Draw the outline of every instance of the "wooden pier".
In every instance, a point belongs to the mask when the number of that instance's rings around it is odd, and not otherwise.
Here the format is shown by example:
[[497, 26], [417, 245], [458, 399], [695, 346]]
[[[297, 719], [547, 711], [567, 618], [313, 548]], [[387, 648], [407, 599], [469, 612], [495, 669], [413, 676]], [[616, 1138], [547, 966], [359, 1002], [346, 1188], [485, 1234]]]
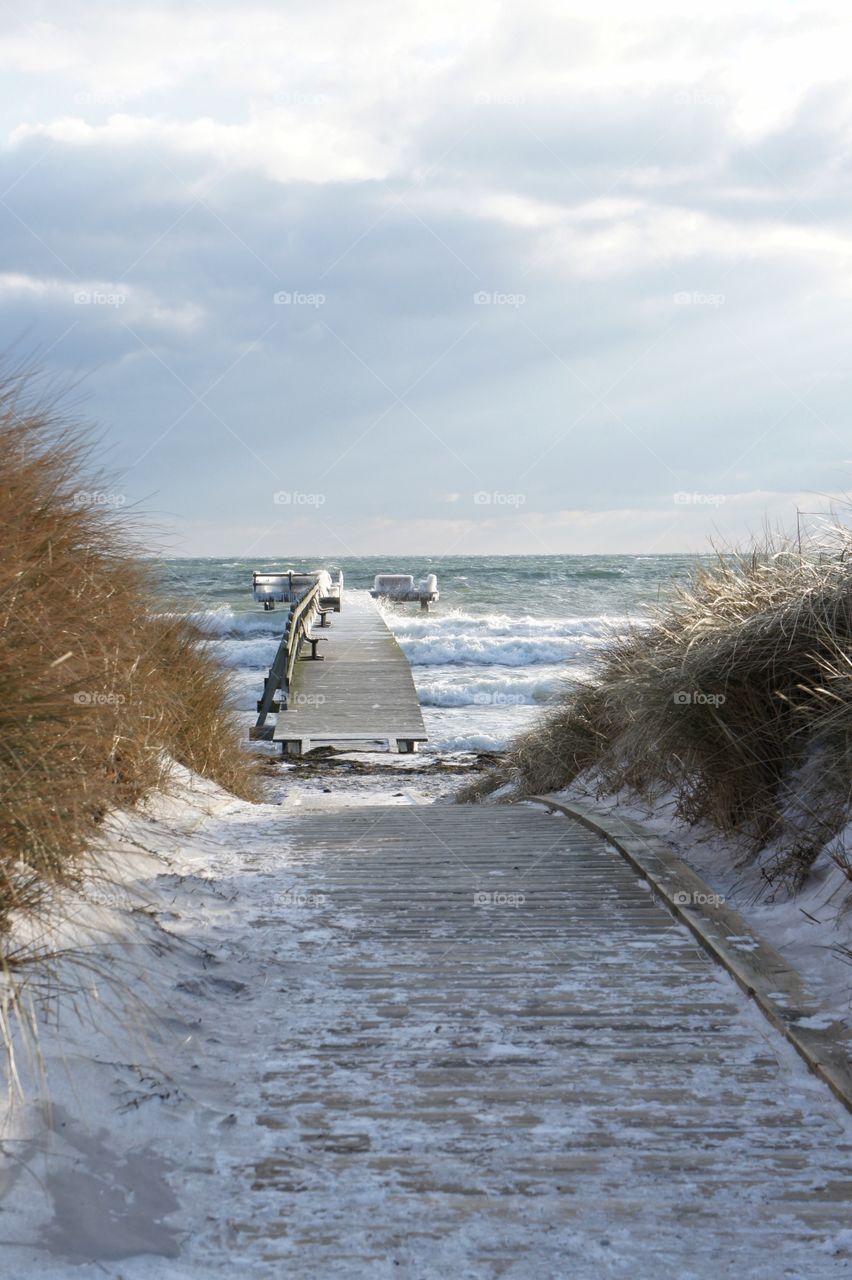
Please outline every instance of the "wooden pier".
[[[254, 736], [279, 741], [285, 754], [304, 754], [320, 745], [352, 749], [412, 752], [427, 736], [409, 664], [373, 599], [366, 592], [347, 589], [330, 626], [320, 628], [316, 621], [303, 638], [279, 704], [270, 703], [270, 709], [281, 709], [271, 735], [260, 721]], [[313, 637], [318, 652], [315, 661], [307, 647]]]

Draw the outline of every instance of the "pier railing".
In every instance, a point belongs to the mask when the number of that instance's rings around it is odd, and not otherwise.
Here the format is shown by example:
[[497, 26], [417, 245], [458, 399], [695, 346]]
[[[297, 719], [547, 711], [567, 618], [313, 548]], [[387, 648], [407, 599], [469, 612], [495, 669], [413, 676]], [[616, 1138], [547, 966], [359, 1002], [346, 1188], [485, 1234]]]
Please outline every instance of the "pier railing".
[[[252, 739], [271, 739], [273, 730], [264, 724], [270, 711], [278, 711], [286, 701], [296, 661], [309, 628], [320, 607], [320, 582], [316, 583], [291, 605], [283, 635], [265, 680], [263, 694], [257, 704], [258, 718], [250, 733]], [[276, 702], [276, 693], [283, 692], [283, 698]]]

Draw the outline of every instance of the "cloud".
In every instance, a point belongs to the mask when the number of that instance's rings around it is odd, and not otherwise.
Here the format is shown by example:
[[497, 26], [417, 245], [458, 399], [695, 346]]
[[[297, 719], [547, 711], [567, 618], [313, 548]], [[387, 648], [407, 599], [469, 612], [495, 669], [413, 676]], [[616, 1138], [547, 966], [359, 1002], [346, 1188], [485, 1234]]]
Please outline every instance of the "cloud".
[[392, 167], [392, 152], [371, 134], [294, 109], [279, 108], [253, 113], [247, 122], [229, 125], [204, 116], [187, 121], [169, 120], [115, 112], [103, 123], [92, 125], [80, 116], [67, 116], [42, 123], [19, 125], [8, 137], [11, 148], [35, 138], [43, 138], [72, 147], [129, 148], [145, 147], [176, 160], [182, 154], [199, 156], [230, 171], [252, 170], [279, 182], [350, 182], [384, 178]]
[[[850, 184], [844, 161], [852, 139], [852, 103], [845, 82], [852, 24], [839, 4], [795, 16], [723, 3], [699, 23], [680, 6], [655, 0], [638, 21], [631, 6], [606, 0], [593, 11], [534, 0], [522, 6], [436, 4], [331, 6], [214, 3], [190, 9], [169, 4], [147, 11], [46, 4], [39, 26], [14, 29], [0, 56], [9, 78], [0, 163], [6, 271], [0, 278], [2, 340], [32, 342], [57, 374], [86, 375], [93, 417], [111, 427], [112, 453], [130, 497], [150, 496], [195, 551], [234, 550], [262, 534], [333, 550], [336, 537], [351, 549], [472, 550], [695, 548], [715, 530], [735, 532], [834, 490], [848, 435], [849, 376], [844, 341], [850, 289]], [[302, 525], [282, 525], [267, 495], [286, 487], [327, 497]], [[523, 508], [472, 503], [477, 492], [524, 495]], [[726, 495], [725, 503], [673, 504], [676, 492]]]
[[203, 323], [204, 311], [198, 305], [188, 302], [176, 307], [165, 304], [143, 289], [118, 281], [77, 279], [64, 280], [53, 277], [35, 277], [22, 273], [0, 273], [0, 304], [30, 302], [55, 311], [61, 307], [86, 307], [88, 315], [120, 315], [124, 324], [134, 323], [146, 328], [191, 333]]

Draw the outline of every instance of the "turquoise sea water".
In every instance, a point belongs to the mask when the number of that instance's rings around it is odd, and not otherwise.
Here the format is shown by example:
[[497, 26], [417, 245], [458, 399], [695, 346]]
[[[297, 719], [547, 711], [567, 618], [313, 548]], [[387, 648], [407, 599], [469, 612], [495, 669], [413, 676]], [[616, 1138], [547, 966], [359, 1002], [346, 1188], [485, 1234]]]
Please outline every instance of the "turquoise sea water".
[[283, 626], [284, 612], [265, 613], [251, 598], [251, 573], [255, 568], [342, 569], [346, 589], [369, 589], [377, 572], [412, 573], [416, 579], [428, 573], [437, 574], [441, 600], [426, 615], [415, 605], [385, 606], [386, 617], [411, 663], [430, 739], [428, 750], [455, 751], [502, 748], [510, 737], [528, 724], [571, 677], [581, 675], [606, 634], [623, 627], [627, 617], [641, 618], [670, 580], [686, 575], [693, 557], [669, 556], [368, 557], [266, 562], [221, 558], [160, 561], [157, 566], [163, 594], [200, 617], [215, 636], [218, 651], [234, 673], [235, 691], [248, 723]]

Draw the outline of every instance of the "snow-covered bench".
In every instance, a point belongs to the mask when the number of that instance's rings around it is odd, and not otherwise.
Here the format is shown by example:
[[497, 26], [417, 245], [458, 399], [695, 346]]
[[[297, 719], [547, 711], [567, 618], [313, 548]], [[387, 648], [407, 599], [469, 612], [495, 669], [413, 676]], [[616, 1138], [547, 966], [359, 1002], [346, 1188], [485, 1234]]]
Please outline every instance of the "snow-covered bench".
[[254, 572], [252, 586], [254, 599], [263, 604], [265, 609], [273, 609], [276, 602], [292, 603], [302, 597], [317, 581], [320, 585], [320, 597], [324, 601], [334, 597], [339, 609], [339, 592], [335, 595], [330, 575], [326, 570], [304, 572], [286, 571]]
[[394, 574], [381, 574], [375, 576], [373, 588], [370, 593], [373, 598], [383, 598], [398, 602], [410, 602], [419, 601], [422, 608], [427, 609], [429, 604], [439, 598], [436, 575], [432, 574], [426, 576], [416, 584], [412, 575]]

